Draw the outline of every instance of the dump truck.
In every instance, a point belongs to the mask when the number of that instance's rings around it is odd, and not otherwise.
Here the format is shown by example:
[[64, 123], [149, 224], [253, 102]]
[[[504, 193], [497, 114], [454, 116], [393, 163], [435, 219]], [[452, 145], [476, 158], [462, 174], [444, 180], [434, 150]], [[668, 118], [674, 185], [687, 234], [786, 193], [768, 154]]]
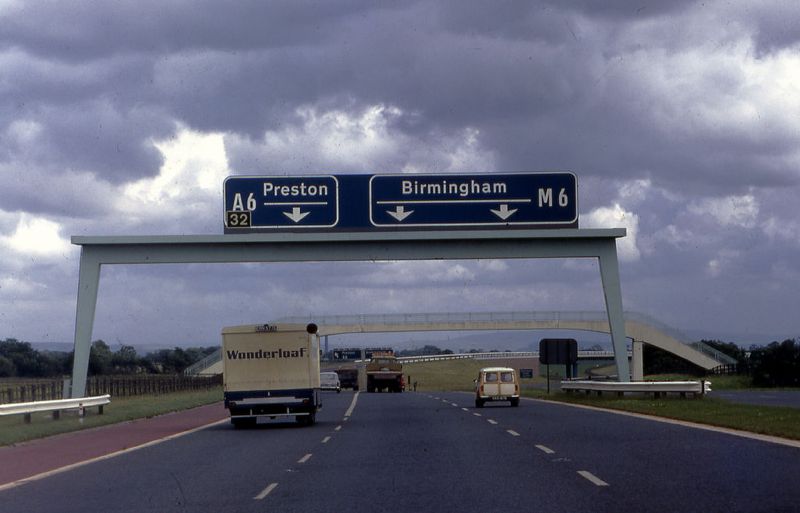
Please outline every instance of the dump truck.
[[367, 392], [381, 392], [384, 390], [391, 392], [402, 392], [404, 389], [404, 382], [402, 370], [402, 365], [392, 353], [383, 352], [381, 353], [373, 353], [372, 358], [366, 365], [367, 387]]
[[229, 410], [231, 422], [236, 428], [248, 426], [271, 419], [293, 417], [300, 424], [311, 425], [315, 423], [316, 413], [321, 408], [320, 395], [320, 348], [316, 325], [282, 324], [259, 324], [224, 328], [222, 334], [224, 407]]

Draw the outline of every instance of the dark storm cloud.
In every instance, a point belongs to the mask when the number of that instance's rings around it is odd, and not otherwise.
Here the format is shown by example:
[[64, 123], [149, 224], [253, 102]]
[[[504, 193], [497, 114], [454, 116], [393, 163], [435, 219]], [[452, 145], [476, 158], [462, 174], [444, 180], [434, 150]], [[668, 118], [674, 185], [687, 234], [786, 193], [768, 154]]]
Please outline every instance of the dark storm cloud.
[[217, 49], [231, 51], [288, 46], [320, 41], [337, 34], [333, 30], [337, 20], [365, 9], [373, 9], [371, 2], [357, 1], [334, 2], [291, 0], [264, 2], [255, 0], [227, 3], [208, 1], [193, 1], [149, 2], [129, 1], [109, 2], [94, 0], [66, 3], [57, 1], [25, 2], [10, 6], [3, 17], [3, 28], [0, 32], [0, 45], [23, 48], [34, 54], [69, 61], [91, 60], [112, 55], [124, 55], [134, 53], [165, 54], [190, 50]]
[[[215, 188], [167, 176], [126, 195], [125, 186], [143, 178], [156, 178], [166, 158], [153, 144], [178, 139], [185, 129], [220, 135], [233, 173], [276, 170], [282, 173], [328, 172], [573, 170], [579, 175], [582, 223], [600, 208], [613, 212], [601, 220], [636, 227], [622, 270], [625, 305], [689, 325], [736, 325], [749, 301], [758, 302], [762, 315], [796, 305], [800, 226], [796, 221], [798, 124], [786, 112], [798, 104], [790, 74], [772, 60], [797, 53], [797, 8], [793, 2], [758, 3], [631, 1], [454, 2], [395, 2], [377, 7], [371, 2], [6, 2], [0, 10], [0, 173], [6, 181], [0, 192], [0, 237], [10, 238], [27, 213], [58, 221], [61, 235], [120, 233], [220, 233], [222, 228]], [[190, 325], [193, 332], [217, 334], [219, 326], [300, 313], [391, 312], [465, 310], [589, 308], [597, 307], [598, 277], [592, 262], [327, 264], [188, 269], [145, 268], [110, 273], [100, 292], [110, 299], [97, 318], [105, 332], [134, 332], [147, 325], [167, 333]], [[24, 268], [27, 254], [11, 249], [0, 297], [17, 287], [30, 299], [45, 296], [55, 273], [41, 272], [58, 254]], [[56, 296], [73, 307], [74, 278]], [[360, 119], [377, 108], [379, 129], [371, 131]], [[725, 201], [743, 202], [745, 216], [725, 211]], [[469, 137], [475, 137], [466, 159], [455, 158]], [[735, 308], [726, 308], [720, 297], [736, 297]], [[180, 298], [175, 304], [157, 305], [158, 298]], [[74, 316], [61, 305], [59, 320]], [[776, 319], [780, 330], [793, 322]]]
[[[152, 139], [167, 136], [176, 119], [197, 130], [239, 132], [257, 140], [266, 131], [297, 123], [296, 107], [310, 105], [356, 111], [373, 104], [391, 104], [404, 110], [394, 128], [411, 134], [429, 136], [470, 126], [480, 127], [480, 143], [498, 151], [498, 167], [509, 170], [571, 168], [588, 175], [613, 173], [633, 177], [643, 170], [682, 184], [688, 179], [708, 188], [719, 182], [720, 161], [745, 167], [773, 156], [758, 178], [747, 172], [725, 171], [731, 191], [750, 185], [782, 185], [796, 180], [775, 157], [790, 150], [795, 137], [760, 137], [725, 129], [709, 134], [685, 133], [677, 123], [658, 124], [652, 109], [668, 99], [635, 79], [641, 70], [625, 61], [630, 43], [616, 39], [624, 23], [670, 15], [690, 17], [697, 3], [621, 2], [575, 2], [559, 3], [505, 2], [488, 4], [453, 2], [438, 4], [402, 3], [383, 10], [362, 2], [329, 4], [325, 2], [237, 3], [231, 6], [214, 3], [65, 3], [21, 4], [4, 15], [0, 44], [39, 60], [38, 68], [21, 72], [9, 95], [27, 107], [3, 114], [6, 119], [22, 114], [43, 124], [44, 152], [74, 169], [87, 169], [115, 183], [127, 176], [153, 175], [162, 161], [150, 145]], [[680, 40], [641, 40], [640, 51], [658, 53], [680, 44]], [[718, 80], [716, 94], [737, 94]], [[764, 32], [777, 20], [764, 16]], [[599, 24], [587, 25], [582, 17], [601, 19]], [[698, 101], [712, 91], [698, 92]], [[691, 149], [675, 153], [675, 146]]]

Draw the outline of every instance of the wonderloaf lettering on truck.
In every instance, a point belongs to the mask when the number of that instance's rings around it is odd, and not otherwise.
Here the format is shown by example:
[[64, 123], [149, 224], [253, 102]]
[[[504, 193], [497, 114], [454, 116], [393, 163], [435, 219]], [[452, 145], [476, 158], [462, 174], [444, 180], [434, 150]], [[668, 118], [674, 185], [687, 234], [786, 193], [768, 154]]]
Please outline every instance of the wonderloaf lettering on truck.
[[224, 390], [231, 391], [251, 392], [269, 390], [312, 388], [319, 388], [319, 378], [318, 337], [314, 334], [307, 333], [304, 325], [256, 325], [225, 328], [223, 335], [223, 350]]
[[280, 349], [271, 351], [260, 349], [257, 351], [242, 351], [230, 350], [226, 351], [227, 358], [233, 360], [253, 359], [298, 358], [305, 358], [306, 349], [302, 347], [296, 350], [286, 350]]

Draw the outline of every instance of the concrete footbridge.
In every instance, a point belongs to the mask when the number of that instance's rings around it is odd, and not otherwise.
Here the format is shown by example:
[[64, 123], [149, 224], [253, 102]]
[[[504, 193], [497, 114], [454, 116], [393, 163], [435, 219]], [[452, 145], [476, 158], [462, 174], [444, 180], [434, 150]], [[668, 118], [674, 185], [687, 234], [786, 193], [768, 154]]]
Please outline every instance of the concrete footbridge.
[[[460, 313], [375, 314], [353, 315], [331, 315], [281, 318], [276, 323], [317, 323], [319, 336], [361, 333], [448, 331], [550, 330], [571, 330], [610, 333], [608, 317], [605, 311], [589, 312], [506, 312]], [[632, 340], [631, 349], [632, 361], [631, 372], [633, 381], [643, 380], [643, 344], [649, 344], [664, 350], [707, 370], [736, 363], [734, 359], [704, 344], [690, 342], [679, 332], [643, 314], [632, 312], [624, 312], [626, 336]], [[186, 371], [190, 373], [221, 373], [221, 353], [214, 353]]]

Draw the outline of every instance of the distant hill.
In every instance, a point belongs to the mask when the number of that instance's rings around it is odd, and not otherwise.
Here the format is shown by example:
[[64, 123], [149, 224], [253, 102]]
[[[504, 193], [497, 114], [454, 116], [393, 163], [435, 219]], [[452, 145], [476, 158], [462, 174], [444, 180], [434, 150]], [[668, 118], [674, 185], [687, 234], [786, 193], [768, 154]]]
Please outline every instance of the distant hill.
[[66, 352], [71, 352], [73, 349], [73, 343], [69, 342], [30, 342], [32, 348], [38, 351]]

